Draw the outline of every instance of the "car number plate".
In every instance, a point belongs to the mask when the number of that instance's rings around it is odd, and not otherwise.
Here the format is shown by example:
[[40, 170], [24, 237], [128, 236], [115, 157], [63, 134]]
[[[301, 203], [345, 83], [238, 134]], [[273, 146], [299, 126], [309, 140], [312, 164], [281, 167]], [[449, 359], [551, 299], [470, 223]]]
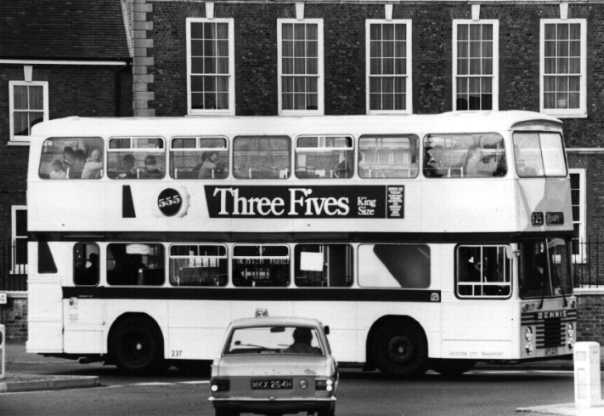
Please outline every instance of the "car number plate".
[[293, 389], [293, 384], [292, 379], [251, 379], [251, 388], [255, 390], [265, 390], [288, 389]]

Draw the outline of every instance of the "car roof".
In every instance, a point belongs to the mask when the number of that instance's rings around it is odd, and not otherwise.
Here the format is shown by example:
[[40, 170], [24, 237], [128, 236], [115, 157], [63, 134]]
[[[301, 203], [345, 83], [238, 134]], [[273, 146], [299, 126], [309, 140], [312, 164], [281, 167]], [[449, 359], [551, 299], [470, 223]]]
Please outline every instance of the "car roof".
[[300, 317], [258, 317], [254, 318], [244, 318], [233, 320], [229, 326], [233, 328], [237, 328], [259, 326], [301, 326], [322, 327], [321, 322], [316, 319]]

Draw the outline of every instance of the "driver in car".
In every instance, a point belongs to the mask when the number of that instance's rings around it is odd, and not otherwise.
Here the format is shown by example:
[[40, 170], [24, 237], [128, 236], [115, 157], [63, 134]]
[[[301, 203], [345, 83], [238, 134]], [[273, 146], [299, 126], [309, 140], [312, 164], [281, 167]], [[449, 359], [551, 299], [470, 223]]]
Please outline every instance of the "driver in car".
[[284, 351], [291, 353], [314, 354], [321, 354], [320, 348], [314, 347], [311, 346], [312, 336], [311, 329], [304, 327], [297, 327], [293, 332], [293, 336], [294, 342]]

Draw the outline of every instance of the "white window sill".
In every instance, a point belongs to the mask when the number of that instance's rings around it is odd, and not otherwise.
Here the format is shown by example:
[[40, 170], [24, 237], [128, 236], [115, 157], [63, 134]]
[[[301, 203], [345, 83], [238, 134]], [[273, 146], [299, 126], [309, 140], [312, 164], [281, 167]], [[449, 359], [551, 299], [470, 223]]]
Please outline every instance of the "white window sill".
[[368, 110], [367, 113], [369, 115], [409, 115], [413, 114], [412, 111], [408, 110]]
[[29, 140], [18, 140], [12, 139], [7, 142], [7, 146], [29, 146], [30, 144]]
[[187, 116], [233, 116], [235, 115], [234, 111], [230, 110], [189, 110], [187, 114]]
[[279, 112], [279, 116], [314, 116], [320, 116], [324, 115], [322, 110], [282, 110], [280, 111]]
[[560, 112], [554, 109], [542, 109], [541, 112], [548, 115], [559, 118], [564, 119], [569, 118], [567, 119], [574, 118], [587, 118], [588, 116], [586, 111], [566, 112]]

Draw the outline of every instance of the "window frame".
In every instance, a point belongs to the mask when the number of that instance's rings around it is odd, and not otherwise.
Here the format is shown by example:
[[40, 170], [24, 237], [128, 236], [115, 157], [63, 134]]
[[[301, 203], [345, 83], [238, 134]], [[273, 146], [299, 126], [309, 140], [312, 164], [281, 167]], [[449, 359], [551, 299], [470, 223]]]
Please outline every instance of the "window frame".
[[[518, 129], [511, 132], [511, 148], [514, 165], [514, 170], [517, 177], [522, 179], [531, 178], [563, 178], [568, 176], [569, 170], [566, 150], [565, 148], [564, 137], [560, 131], [552, 131], [536, 129], [537, 130], [532, 130]], [[544, 175], [520, 175], [518, 168], [518, 160], [516, 150], [516, 146], [515, 135], [521, 133], [535, 133], [539, 135], [539, 149], [542, 162], [543, 162], [543, 150], [541, 146], [541, 134], [559, 134], [562, 146], [562, 153], [564, 160], [565, 174], [561, 175], [545, 175], [545, 164], [543, 164], [544, 171]]]
[[[226, 157], [227, 163], [231, 163], [230, 148], [230, 141], [227, 136], [218, 134], [219, 135], [189, 135], [173, 136], [169, 138], [167, 151], [168, 162], [166, 166], [167, 175], [170, 179], [179, 180], [200, 180], [204, 181], [213, 180], [217, 180], [221, 181], [231, 177], [231, 167], [227, 165], [227, 175], [223, 178], [175, 178], [174, 174], [171, 152], [187, 152], [198, 153], [201, 155], [205, 152], [209, 152], [213, 151], [220, 152], [226, 152]], [[225, 148], [214, 148], [198, 147], [198, 145], [202, 139], [223, 139], [225, 143]], [[178, 139], [195, 139], [196, 147], [192, 148], [173, 148], [173, 141]]]
[[[569, 168], [568, 171], [569, 175], [579, 175], [579, 219], [576, 221], [571, 212], [571, 221], [573, 225], [579, 224], [578, 247], [578, 254], [574, 254], [572, 251], [572, 242], [575, 238], [571, 238], [571, 246], [570, 248], [572, 264], [583, 264], [587, 263], [587, 249], [586, 245], [587, 239], [587, 219], [586, 217], [587, 213], [586, 202], [587, 204], [586, 195], [586, 168]], [[572, 196], [571, 194], [571, 207], [573, 205]], [[573, 188], [571, 184], [571, 193]]]
[[[486, 111], [499, 111], [499, 19], [480, 19], [476, 20], [468, 19], [454, 19], [452, 26], [452, 107], [453, 111], [473, 112]], [[458, 26], [470, 24], [492, 25], [492, 38], [493, 42], [492, 57], [492, 72], [491, 76], [492, 82], [492, 109], [473, 109], [461, 110], [457, 108], [457, 78], [459, 74], [457, 72], [457, 63], [458, 55], [457, 40]], [[469, 74], [462, 76], [466, 78], [472, 78], [472, 75]], [[485, 77], [485, 74], [481, 74], [477, 77]]]
[[[459, 269], [460, 265], [459, 258], [459, 248], [479, 248], [482, 250], [485, 248], [503, 248], [504, 251], [508, 249], [512, 250], [511, 244], [501, 243], [469, 244], [462, 243], [456, 245], [454, 251], [454, 294], [457, 299], [462, 300], [506, 300], [511, 298], [514, 293], [514, 258], [505, 258], [509, 264], [509, 288], [509, 292], [506, 296], [488, 295], [461, 295], [459, 292]], [[481, 268], [481, 280], [473, 284], [479, 284], [483, 287], [485, 287], [485, 281], [483, 281], [484, 274]], [[506, 282], [501, 282], [504, 287]], [[493, 286], [497, 285], [496, 282]]]
[[[286, 242], [254, 243], [242, 242], [244, 243], [233, 243], [228, 252], [228, 259], [229, 263], [228, 267], [229, 273], [229, 277], [228, 282], [231, 287], [238, 288], [247, 288], [256, 289], [256, 285], [247, 286], [235, 284], [234, 274], [235, 266], [234, 262], [237, 260], [252, 259], [252, 258], [261, 260], [268, 259], [287, 259], [288, 281], [287, 285], [277, 286], [275, 285], [259, 286], [259, 288], [291, 288], [295, 282], [292, 276], [293, 271], [292, 266], [294, 262], [292, 258], [292, 246]], [[254, 257], [250, 256], [239, 256], [234, 254], [237, 247], [259, 247], [260, 250], [265, 247], [285, 247], [287, 250], [287, 256], [266, 256], [262, 255]]]
[[12, 205], [11, 208], [11, 266], [9, 272], [10, 275], [20, 275], [27, 274], [28, 265], [26, 262], [25, 264], [17, 263], [17, 239], [23, 239], [28, 240], [28, 235], [17, 235], [17, 211], [25, 211], [26, 219], [27, 220], [27, 205]]
[[[413, 114], [413, 93], [412, 88], [413, 84], [412, 79], [413, 73], [412, 58], [413, 60], [412, 47], [412, 19], [365, 19], [365, 78], [366, 86], [365, 90], [366, 106], [366, 114]], [[370, 97], [371, 93], [370, 82], [371, 77], [370, 66], [371, 53], [370, 49], [371, 35], [371, 24], [405, 24], [406, 40], [406, 48], [405, 52], [406, 66], [406, 91], [405, 96], [406, 110], [372, 110], [370, 104]], [[400, 74], [393, 74], [392, 77], [400, 76]]]
[[[294, 177], [299, 180], [321, 180], [328, 179], [332, 180], [343, 179], [350, 179], [355, 176], [356, 152], [356, 137], [352, 134], [309, 134], [303, 133], [293, 137], [293, 150], [290, 155], [293, 159], [292, 171], [295, 173], [289, 177]], [[298, 149], [305, 149], [309, 153], [321, 153], [330, 150], [340, 151], [345, 153], [351, 151], [352, 153], [351, 164], [352, 162], [351, 172], [350, 176], [342, 177], [331, 177], [327, 176], [323, 177], [309, 178], [299, 177], [297, 174], [297, 161]], [[307, 138], [310, 137], [316, 137], [317, 139], [324, 138], [350, 138], [351, 147], [330, 147], [326, 146], [308, 147], [298, 147], [298, 143], [301, 138]], [[322, 149], [329, 149], [327, 150], [320, 150]]]
[[[166, 243], [155, 241], [125, 241], [112, 240], [99, 244], [100, 266], [101, 275], [100, 280], [100, 285], [111, 287], [124, 287], [128, 288], [139, 287], [148, 287], [159, 288], [169, 286], [169, 272], [167, 269], [168, 265], [167, 260], [169, 260], [167, 254], [169, 248]], [[162, 284], [122, 284], [110, 283], [109, 280], [109, 250], [112, 245], [123, 245], [125, 247], [129, 245], [139, 245], [160, 246], [163, 252], [162, 255], [157, 257], [162, 259]], [[114, 266], [117, 266], [117, 262], [115, 257], [112, 258], [116, 262]]]
[[[101, 252], [101, 248], [98, 242], [94, 241], [76, 241], [72, 248], [72, 284], [76, 287], [96, 287], [101, 286], [101, 275], [102, 277], [101, 268], [101, 258], [100, 256]], [[82, 284], [76, 282], [76, 278], [77, 270], [75, 261], [76, 247], [81, 244], [88, 245], [94, 245], [97, 249], [98, 253], [97, 277], [96, 283], [92, 284]]]
[[[324, 70], [324, 33], [323, 18], [306, 18], [302, 19], [290, 18], [277, 18], [277, 82], [278, 86], [277, 91], [278, 115], [324, 115], [324, 81], [325, 77]], [[283, 86], [282, 83], [282, 61], [283, 57], [282, 54], [283, 50], [282, 43], [282, 30], [283, 24], [317, 24], [317, 110], [297, 110], [293, 109], [283, 110], [282, 93]]]
[[[235, 68], [235, 55], [234, 18], [217, 18], [195, 17], [186, 17], [186, 65], [187, 105], [187, 115], [235, 115], [235, 83], [236, 79]], [[229, 62], [228, 66], [229, 70], [228, 76], [229, 78], [228, 105], [228, 109], [193, 109], [192, 106], [191, 78], [192, 74], [191, 39], [191, 24], [194, 23], [228, 23], [228, 42], [229, 52], [228, 56]]]
[[[231, 255], [228, 244], [223, 243], [201, 242], [185, 242], [181, 243], [169, 243], [166, 251], [167, 259], [167, 278], [166, 282], [172, 287], [199, 288], [203, 289], [210, 288], [225, 288], [231, 286], [231, 270], [230, 261]], [[171, 262], [173, 258], [181, 258], [186, 256], [176, 255], [172, 255], [171, 251], [173, 247], [182, 247], [185, 246], [198, 246], [196, 247], [207, 246], [222, 247], [224, 250], [224, 255], [220, 256], [206, 256], [221, 260], [224, 259], [226, 263], [226, 279], [224, 284], [220, 285], [208, 285], [176, 284], [173, 281]], [[201, 256], [192, 256], [195, 257], [203, 257]]]
[[[291, 137], [287, 134], [279, 135], [252, 135], [246, 134], [244, 135], [237, 135], [233, 137], [230, 142], [230, 175], [237, 180], [252, 180], [256, 181], [259, 180], [263, 181], [268, 180], [277, 180], [279, 181], [288, 180], [293, 177], [292, 168], [294, 162], [292, 158], [294, 153], [295, 153], [294, 144]], [[237, 140], [243, 138], [243, 139], [258, 138], [273, 138], [288, 139], [288, 169], [287, 176], [280, 178], [250, 178], [237, 176], [235, 166], [235, 144]]]
[[[43, 117], [42, 122], [49, 120], [49, 102], [48, 81], [24, 81], [10, 80], [8, 83], [9, 93], [8, 91], [9, 99], [9, 139], [7, 143], [9, 145], [29, 145], [29, 140], [30, 136], [20, 135], [15, 135], [14, 132], [14, 88], [17, 86], [41, 86], [43, 90]], [[29, 108], [27, 111], [31, 111]]]
[[[384, 179], [394, 179], [398, 180], [403, 179], [414, 179], [418, 177], [422, 168], [420, 161], [420, 155], [422, 148], [421, 137], [414, 133], [390, 134], [372, 134], [364, 133], [357, 137], [356, 160], [356, 174], [361, 180]], [[361, 142], [364, 139], [376, 139], [379, 138], [392, 138], [396, 139], [403, 138], [408, 138], [410, 147], [412, 139], [415, 139], [416, 151], [415, 155], [410, 153], [411, 157], [415, 156], [416, 160], [417, 170], [415, 175], [410, 175], [406, 177], [374, 177], [361, 175], [360, 168]], [[411, 173], [413, 168], [408, 168]]]
[[[581, 18], [565, 19], [555, 18], [553, 19], [540, 19], [539, 46], [539, 104], [540, 112], [559, 118], [587, 118], [587, 19]], [[580, 51], [581, 55], [580, 60], [580, 77], [579, 86], [580, 90], [579, 107], [570, 109], [546, 108], [544, 103], [545, 55], [545, 26], [548, 24], [580, 24], [580, 43], [581, 41]]]
[[[290, 261], [293, 268], [293, 272], [290, 272], [291, 281], [291, 285], [296, 288], [304, 288], [302, 289], [315, 288], [322, 289], [326, 288], [349, 289], [354, 287], [355, 283], [355, 265], [357, 253], [354, 244], [350, 242], [323, 242], [319, 243], [307, 242], [298, 242], [293, 245], [293, 249], [290, 249]], [[351, 279], [349, 285], [331, 285], [329, 270], [329, 266], [325, 271], [325, 263], [324, 268], [321, 272], [325, 276], [327, 285], [299, 285], [297, 281], [297, 273], [301, 264], [301, 256], [297, 255], [298, 248], [301, 248], [305, 246], [321, 246], [325, 247], [334, 246], [345, 246], [350, 252], [350, 256], [352, 257], [346, 266], [350, 268]], [[291, 258], [293, 255], [293, 262]]]
[[[121, 136], [113, 136], [105, 137], [105, 177], [111, 180], [123, 181], [134, 180], [141, 180], [145, 181], [152, 180], [163, 180], [169, 177], [169, 164], [168, 166], [169, 152], [168, 145], [171, 144], [164, 136], [160, 135], [126, 136], [127, 135]], [[122, 178], [109, 176], [109, 154], [129, 151], [132, 153], [140, 153], [156, 151], [156, 149], [141, 147], [133, 147], [132, 145], [128, 148], [111, 148], [110, 146], [112, 139], [128, 139], [132, 140], [145, 139], [161, 139], [163, 155], [162, 157], [164, 165], [164, 170], [161, 178], [143, 178], [139, 177], [135, 178]]]

